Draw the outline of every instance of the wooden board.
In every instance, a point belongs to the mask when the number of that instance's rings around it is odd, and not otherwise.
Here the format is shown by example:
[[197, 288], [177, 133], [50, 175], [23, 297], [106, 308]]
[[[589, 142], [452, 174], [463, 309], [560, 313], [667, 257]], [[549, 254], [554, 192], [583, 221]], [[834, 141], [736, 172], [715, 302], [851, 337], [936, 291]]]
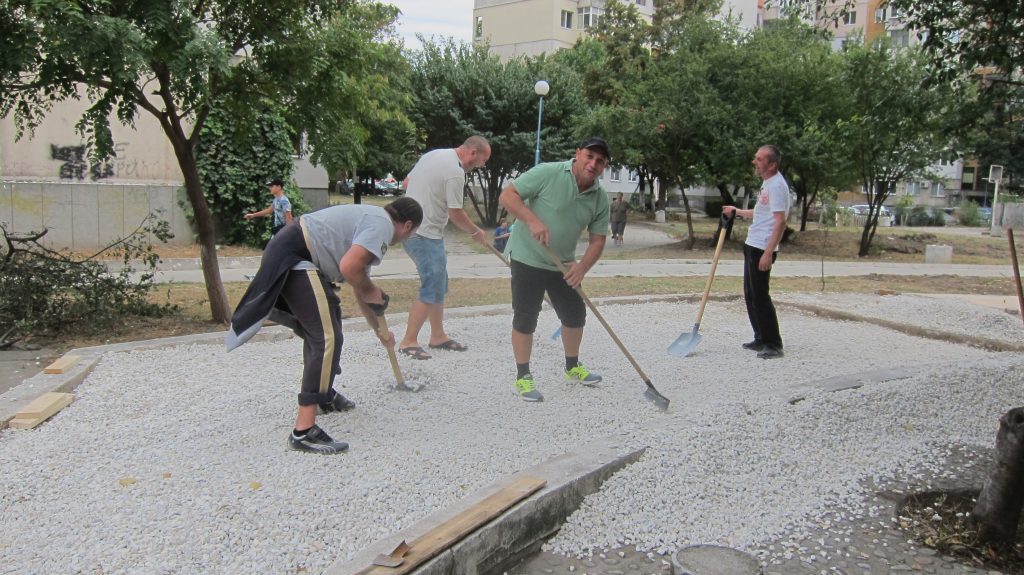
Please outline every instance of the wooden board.
[[12, 429], [30, 429], [38, 425], [55, 414], [68, 405], [74, 400], [74, 394], [68, 393], [49, 392], [37, 398], [16, 414], [8, 423]]
[[545, 480], [531, 477], [520, 477], [512, 483], [460, 513], [449, 521], [435, 528], [412, 542], [402, 564], [396, 567], [371, 566], [359, 572], [359, 575], [402, 575], [409, 572], [453, 545], [480, 527], [547, 485]]
[[62, 374], [81, 359], [81, 357], [76, 355], [64, 355], [43, 369], [45, 374]]

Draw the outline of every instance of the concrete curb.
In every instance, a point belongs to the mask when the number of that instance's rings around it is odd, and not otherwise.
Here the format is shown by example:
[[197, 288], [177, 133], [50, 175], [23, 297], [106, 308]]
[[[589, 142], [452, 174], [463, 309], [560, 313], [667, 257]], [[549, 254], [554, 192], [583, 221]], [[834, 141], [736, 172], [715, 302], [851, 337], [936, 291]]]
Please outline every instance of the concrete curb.
[[372, 565], [372, 561], [380, 554], [388, 554], [403, 540], [409, 543], [448, 521], [521, 476], [537, 477], [548, 481], [544, 488], [411, 572], [417, 575], [477, 575], [496, 572], [536, 549], [540, 544], [559, 529], [567, 517], [579, 507], [585, 497], [599, 490], [604, 481], [623, 467], [637, 461], [647, 447], [624, 452], [619, 438], [595, 440], [576, 451], [565, 454], [505, 478], [468, 496], [454, 505], [430, 515], [407, 529], [372, 544], [350, 560], [336, 563], [324, 571], [324, 575], [355, 575]]

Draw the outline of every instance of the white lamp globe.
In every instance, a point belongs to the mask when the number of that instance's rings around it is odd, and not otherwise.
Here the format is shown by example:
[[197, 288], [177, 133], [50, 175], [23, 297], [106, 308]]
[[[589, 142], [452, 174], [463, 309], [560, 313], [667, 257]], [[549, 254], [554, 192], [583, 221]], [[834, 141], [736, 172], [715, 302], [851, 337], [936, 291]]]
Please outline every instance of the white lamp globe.
[[542, 97], [548, 94], [550, 87], [548, 83], [544, 80], [540, 80], [535, 83], [534, 90], [537, 95]]

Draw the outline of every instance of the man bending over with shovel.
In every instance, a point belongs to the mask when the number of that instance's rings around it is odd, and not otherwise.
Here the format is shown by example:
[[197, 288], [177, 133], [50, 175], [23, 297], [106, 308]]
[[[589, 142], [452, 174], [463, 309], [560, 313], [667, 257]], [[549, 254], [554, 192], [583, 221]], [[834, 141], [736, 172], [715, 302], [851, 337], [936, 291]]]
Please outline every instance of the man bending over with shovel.
[[[602, 377], [589, 371], [578, 359], [586, 316], [586, 304], [576, 289], [603, 252], [609, 225], [609, 204], [605, 190], [596, 182], [609, 162], [609, 148], [601, 138], [589, 138], [580, 144], [572, 161], [540, 164], [521, 175], [502, 191], [498, 201], [511, 214], [517, 218], [506, 251], [510, 258], [513, 317], [512, 343], [517, 369], [514, 391], [525, 401], [543, 401], [543, 395], [536, 389], [530, 367], [533, 338], [545, 291], [562, 325], [561, 337], [565, 354], [564, 379], [595, 386]], [[589, 231], [589, 246], [579, 261], [575, 261], [575, 250], [578, 238], [585, 228]], [[567, 273], [561, 273], [549, 254], [569, 263]]]
[[349, 447], [347, 443], [334, 440], [315, 423], [318, 409], [326, 413], [350, 409], [356, 405], [333, 388], [334, 378], [340, 374], [340, 355], [343, 343], [340, 300], [331, 288], [330, 282], [346, 282], [351, 286], [363, 315], [385, 345], [394, 346], [394, 334], [379, 332], [376, 310], [383, 312], [389, 297], [369, 279], [369, 267], [380, 263], [389, 246], [408, 238], [422, 222], [423, 211], [415, 200], [403, 196], [384, 207], [356, 204], [334, 206], [301, 216], [298, 225], [289, 225], [271, 239], [263, 255], [260, 267], [234, 313], [226, 339], [228, 351], [242, 345], [257, 332], [266, 319], [291, 327], [304, 341], [302, 382], [295, 428], [289, 435], [289, 446], [295, 450], [328, 454], [341, 453]]
[[757, 356], [763, 360], [783, 357], [783, 346], [776, 311], [770, 295], [770, 274], [785, 228], [790, 205], [789, 187], [785, 179], [778, 170], [781, 157], [779, 150], [773, 145], [765, 145], [758, 149], [752, 162], [756, 174], [763, 179], [756, 206], [750, 210], [738, 209], [734, 206], [723, 206], [723, 211], [727, 216], [733, 213], [745, 218], [752, 218], [744, 248], [744, 275], [743, 282], [745, 302], [754, 337], [753, 341], [742, 344], [743, 348], [758, 352]]

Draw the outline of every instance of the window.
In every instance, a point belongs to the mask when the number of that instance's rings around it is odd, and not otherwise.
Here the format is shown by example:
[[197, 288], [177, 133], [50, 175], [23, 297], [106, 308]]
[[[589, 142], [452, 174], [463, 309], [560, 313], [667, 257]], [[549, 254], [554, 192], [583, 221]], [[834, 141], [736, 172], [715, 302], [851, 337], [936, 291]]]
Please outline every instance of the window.
[[891, 43], [894, 47], [905, 48], [909, 46], [910, 35], [908, 29], [903, 29], [901, 30], [890, 30], [889, 35]]
[[628, 182], [638, 182], [639, 178], [638, 177], [638, 173], [634, 170], [630, 169], [628, 173]]
[[647, 0], [636, 0], [636, 4], [642, 6], [646, 6], [647, 4]]
[[479, 16], [476, 18], [475, 31], [475, 39], [479, 39], [483, 37], [483, 18]]
[[886, 18], [886, 8], [879, 8], [875, 10], [875, 22], [878, 23], [884, 22]]
[[621, 177], [621, 167], [615, 167], [610, 169], [610, 181], [614, 181], [616, 182], [620, 181]]
[[584, 7], [582, 8], [578, 8], [577, 12], [579, 17], [578, 20], [578, 27], [581, 29], [588, 29], [593, 26], [597, 25], [601, 13], [601, 9], [594, 7]]
[[573, 25], [573, 12], [566, 10], [561, 10], [561, 20], [560, 24], [562, 29], [572, 29]]
[[899, 18], [900, 16], [900, 9], [897, 7], [890, 5], [888, 6], [889, 16], [891, 18]]
[[963, 187], [969, 189], [974, 189], [975, 175], [975, 167], [964, 167], [961, 180], [964, 185]]
[[911, 196], [915, 196], [919, 195], [921, 187], [921, 182], [911, 181], [913, 182], [907, 182], [906, 191], [906, 195]]
[[944, 185], [942, 182], [934, 182], [931, 187], [931, 193], [932, 197], [944, 197], [945, 194]]
[[846, 12], [843, 16], [843, 23], [847, 25], [856, 25], [856, 12], [851, 10]]

